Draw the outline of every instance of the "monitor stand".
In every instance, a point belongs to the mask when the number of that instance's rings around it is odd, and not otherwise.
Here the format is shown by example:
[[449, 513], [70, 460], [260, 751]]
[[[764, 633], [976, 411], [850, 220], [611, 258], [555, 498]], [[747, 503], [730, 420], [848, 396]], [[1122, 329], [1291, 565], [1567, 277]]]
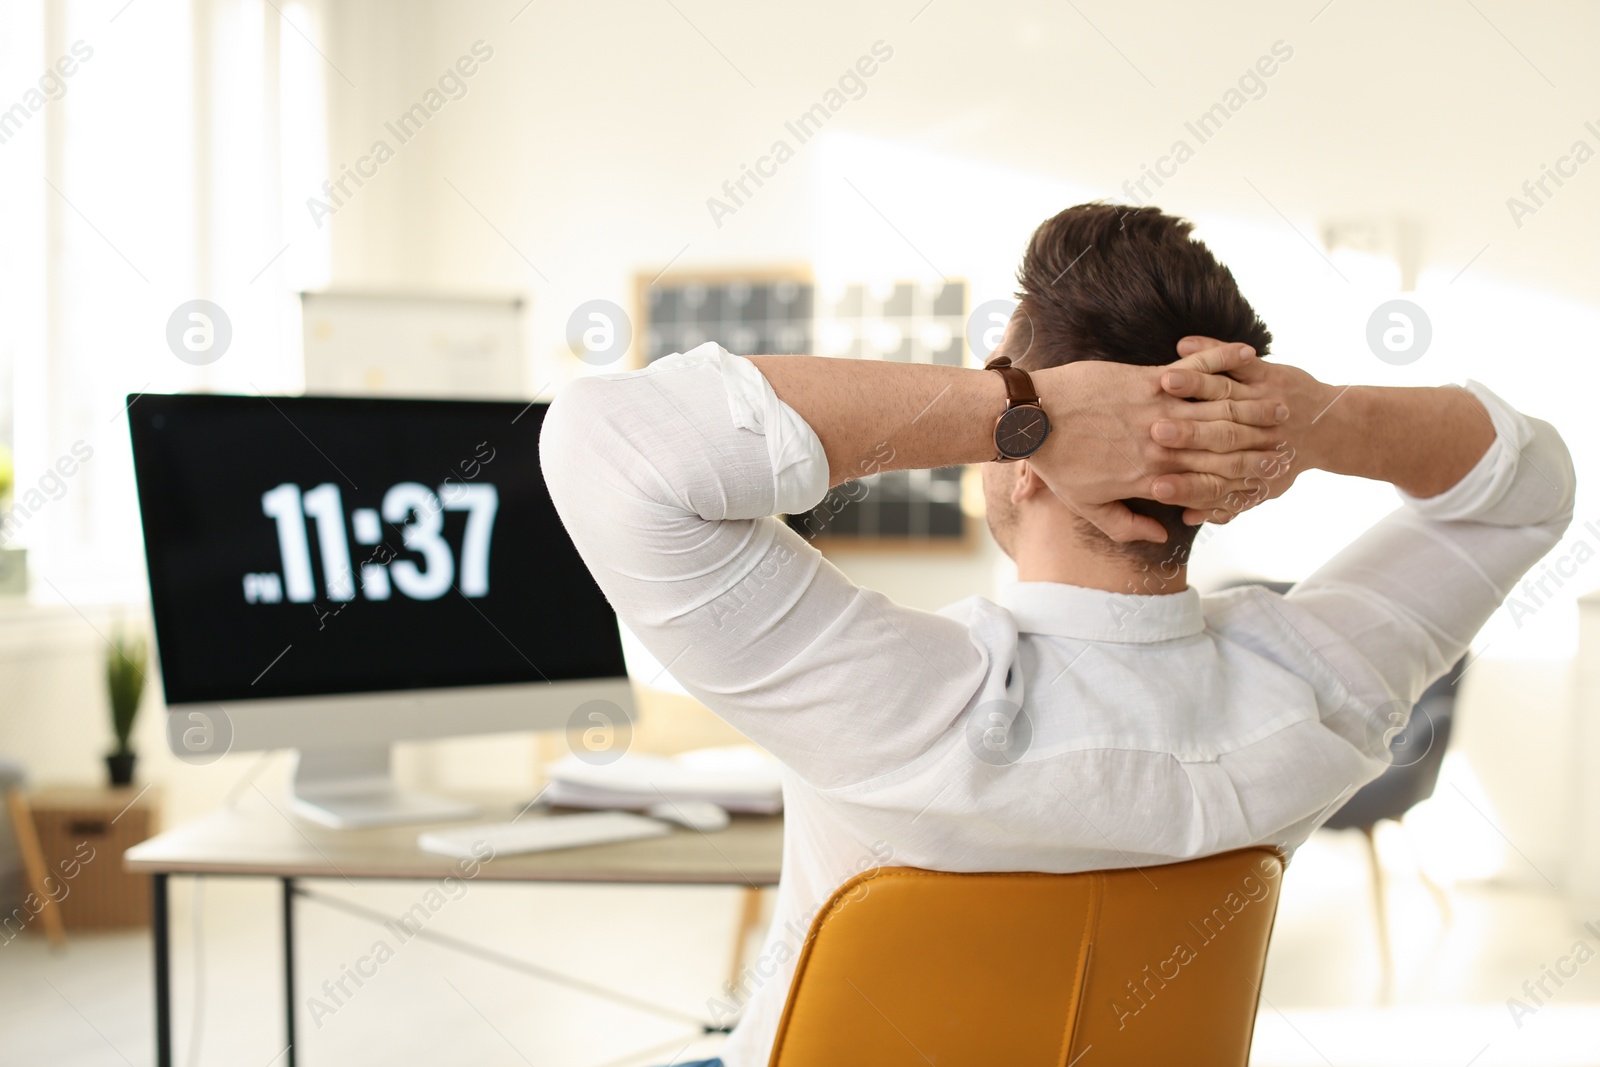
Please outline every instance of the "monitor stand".
[[338, 750], [300, 750], [292, 788], [292, 809], [299, 815], [333, 829], [352, 829], [413, 823], [441, 822], [471, 818], [480, 812], [476, 806], [459, 801], [399, 790], [391, 776], [391, 752], [388, 745], [358, 749]]

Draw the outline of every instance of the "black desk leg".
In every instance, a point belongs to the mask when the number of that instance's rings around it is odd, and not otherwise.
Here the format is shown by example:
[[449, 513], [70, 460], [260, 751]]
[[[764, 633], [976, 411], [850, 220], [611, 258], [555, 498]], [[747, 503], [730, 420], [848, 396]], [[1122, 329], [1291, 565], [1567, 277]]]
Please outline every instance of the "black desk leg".
[[156, 873], [151, 876], [152, 923], [151, 927], [154, 963], [156, 1066], [172, 1067], [171, 1033], [170, 962], [169, 908], [168, 903], [168, 873]]
[[295, 989], [293, 906], [295, 883], [293, 878], [283, 877], [283, 893], [284, 979], [286, 1023], [285, 1035], [287, 1044], [285, 1061], [286, 1067], [295, 1067], [296, 1062]]

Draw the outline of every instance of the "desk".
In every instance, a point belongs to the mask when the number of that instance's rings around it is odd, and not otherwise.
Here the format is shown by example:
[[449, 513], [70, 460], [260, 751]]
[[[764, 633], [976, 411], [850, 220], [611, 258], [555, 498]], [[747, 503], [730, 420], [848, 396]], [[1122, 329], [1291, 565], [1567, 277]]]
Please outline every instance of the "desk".
[[[335, 831], [291, 816], [286, 801], [258, 794], [195, 822], [167, 831], [126, 851], [124, 864], [129, 871], [150, 874], [154, 958], [156, 1065], [172, 1065], [168, 880], [170, 875], [274, 877], [282, 882], [283, 950], [287, 1065], [295, 1065], [294, 908], [297, 878], [435, 880], [458, 875], [454, 859], [421, 851], [415, 843], [422, 827], [411, 826]], [[708, 834], [676, 827], [663, 837], [541, 853], [502, 856], [482, 864], [477, 880], [508, 882], [620, 883], [764, 887], [777, 885], [782, 849], [782, 816], [735, 816], [727, 829]], [[514, 802], [479, 800], [484, 812], [476, 822], [506, 822], [518, 813]], [[551, 817], [531, 810], [522, 819]]]

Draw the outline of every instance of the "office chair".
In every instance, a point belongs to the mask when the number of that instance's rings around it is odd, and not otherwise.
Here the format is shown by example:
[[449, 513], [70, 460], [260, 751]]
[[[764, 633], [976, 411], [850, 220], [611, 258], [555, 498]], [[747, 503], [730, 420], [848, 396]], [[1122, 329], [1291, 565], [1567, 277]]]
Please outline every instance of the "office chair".
[[[1393, 962], [1383, 870], [1375, 839], [1376, 825], [1386, 819], [1400, 822], [1410, 809], [1433, 795], [1451, 734], [1460, 678], [1467, 662], [1464, 656], [1442, 677], [1430, 685], [1413, 708], [1408, 726], [1389, 743], [1395, 761], [1376, 779], [1361, 788], [1323, 824], [1331, 830], [1356, 829], [1363, 833], [1372, 880], [1375, 920], [1382, 970], [1378, 1001], [1389, 1002], [1393, 984]], [[1419, 867], [1418, 874], [1437, 902], [1447, 924], [1453, 914], [1446, 892]]]
[[[1413, 708], [1408, 726], [1389, 741], [1393, 762], [1381, 775], [1358, 790], [1323, 824], [1330, 830], [1358, 829], [1366, 844], [1372, 883], [1375, 921], [1382, 971], [1379, 1002], [1389, 1001], [1393, 982], [1393, 961], [1382, 864], [1375, 843], [1376, 824], [1386, 819], [1399, 823], [1411, 808], [1433, 796], [1452, 731], [1456, 701], [1467, 660], [1464, 655], [1446, 674], [1427, 688]], [[1436, 899], [1447, 924], [1452, 916], [1448, 895], [1424, 871], [1418, 870], [1422, 881]], [[1280, 594], [1286, 594], [1294, 583], [1250, 580], [1235, 585], [1258, 585]]]
[[877, 1067], [1068, 1067], [1183, 1063], [1189, 1067], [1245, 1067], [1248, 1056], [1284, 863], [1275, 849], [1251, 848], [1171, 865], [1073, 874], [936, 872], [912, 868], [874, 868], [841, 885], [815, 919], [801, 954], [773, 1048], [769, 1067], [825, 1067], [869, 1063]]

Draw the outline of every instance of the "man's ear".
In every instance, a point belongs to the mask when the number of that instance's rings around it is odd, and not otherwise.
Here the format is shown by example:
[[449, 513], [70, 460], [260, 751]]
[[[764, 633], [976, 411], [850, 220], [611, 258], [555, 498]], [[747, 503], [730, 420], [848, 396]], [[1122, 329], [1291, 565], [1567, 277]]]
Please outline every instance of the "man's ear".
[[1016, 462], [1016, 475], [1013, 482], [1010, 497], [1013, 504], [1018, 504], [1037, 495], [1041, 492], [1047, 493], [1051, 492], [1044, 481], [1030, 463], [1025, 460], [1020, 460]]

